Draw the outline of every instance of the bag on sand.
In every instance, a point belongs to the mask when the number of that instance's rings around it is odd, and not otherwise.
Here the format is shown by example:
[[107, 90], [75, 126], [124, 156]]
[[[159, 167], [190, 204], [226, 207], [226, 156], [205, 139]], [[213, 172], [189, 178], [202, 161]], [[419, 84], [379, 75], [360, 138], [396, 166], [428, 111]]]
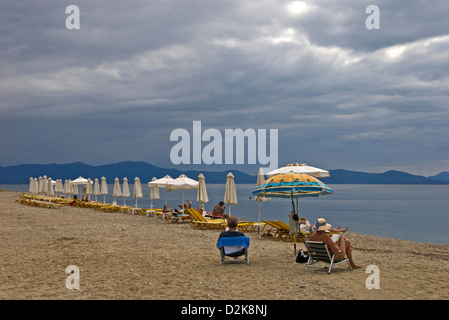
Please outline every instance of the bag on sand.
[[296, 262], [299, 263], [306, 263], [308, 261], [309, 257], [308, 252], [305, 252], [301, 249], [296, 258]]

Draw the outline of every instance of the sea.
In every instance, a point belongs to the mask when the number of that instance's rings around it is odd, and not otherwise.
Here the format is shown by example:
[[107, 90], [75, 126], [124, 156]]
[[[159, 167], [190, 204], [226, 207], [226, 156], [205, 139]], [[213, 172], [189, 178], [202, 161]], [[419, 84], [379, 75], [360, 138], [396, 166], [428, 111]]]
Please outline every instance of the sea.
[[[303, 198], [293, 202], [289, 199], [274, 198], [260, 203], [255, 201], [251, 193], [256, 187], [252, 184], [236, 184], [238, 204], [226, 207], [226, 212], [248, 221], [271, 220], [280, 220], [288, 223], [288, 216], [294, 206], [299, 212], [299, 216], [308, 218], [313, 224], [317, 218], [324, 218], [334, 227], [349, 227], [349, 232], [428, 243], [449, 245], [449, 185], [374, 185], [342, 184], [328, 185], [335, 193], [319, 197]], [[130, 184], [131, 197], [125, 198], [120, 197], [115, 199], [112, 196], [113, 184], [108, 184], [109, 194], [104, 197], [100, 195], [96, 200], [111, 203], [116, 200], [118, 204], [124, 204], [141, 208], [162, 208], [166, 201], [171, 208], [176, 208], [184, 201], [191, 200], [193, 207], [198, 207], [197, 190], [174, 190], [167, 193], [164, 188], [160, 188], [160, 199], [154, 200], [149, 199], [150, 189], [146, 184], [142, 183], [144, 198], [136, 199], [132, 197], [133, 184]], [[211, 212], [216, 203], [224, 199], [225, 189], [225, 184], [207, 184], [207, 190], [209, 201], [205, 206], [206, 211]], [[0, 189], [14, 190], [28, 192], [28, 184], [17, 184], [15, 185], [0, 185]], [[90, 197], [95, 200], [95, 195]]]

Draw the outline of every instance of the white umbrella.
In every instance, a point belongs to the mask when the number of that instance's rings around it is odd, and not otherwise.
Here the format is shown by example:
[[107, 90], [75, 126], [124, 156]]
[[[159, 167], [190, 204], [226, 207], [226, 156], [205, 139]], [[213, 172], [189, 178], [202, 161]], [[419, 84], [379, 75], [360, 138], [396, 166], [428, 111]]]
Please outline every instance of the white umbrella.
[[76, 184], [72, 184], [70, 181], [71, 188], [71, 192], [73, 195], [77, 195], [79, 194], [78, 185]]
[[88, 179], [90, 182], [90, 184], [94, 183], [90, 180], [90, 177], [89, 179], [84, 178], [81, 176], [79, 176], [79, 177], [71, 182], [73, 186], [74, 185], [84, 185], [88, 183]]
[[[153, 202], [152, 204], [153, 199], [160, 199], [159, 189], [158, 185], [151, 185], [151, 182], [149, 182], [148, 185], [150, 188], [150, 195], [151, 203], [150, 207], [152, 210], [153, 206]], [[152, 179], [152, 182], [157, 180], [154, 176]]]
[[31, 177], [30, 176], [29, 183], [29, 193], [34, 193], [34, 179]]
[[197, 189], [199, 185], [199, 182], [187, 177], [185, 174], [181, 174], [177, 179], [175, 179], [167, 184], [167, 188], [173, 189], [182, 190], [182, 205], [184, 205], [184, 190], [191, 189]]
[[45, 196], [48, 192], [48, 180], [46, 175], [44, 175], [42, 181], [42, 192]]
[[95, 201], [97, 201], [97, 196], [101, 194], [100, 191], [100, 187], [98, 178], [95, 178], [94, 182], [94, 186], [93, 193], [95, 196]]
[[66, 178], [64, 185], [64, 193], [67, 194], [71, 194], [72, 192], [71, 183], [70, 185], [70, 180], [67, 180]]
[[133, 196], [135, 199], [136, 197], [136, 206], [134, 207], [138, 208], [137, 203], [138, 198], [142, 198], [143, 197], [141, 183], [139, 178], [137, 176], [134, 181]]
[[290, 172], [294, 173], [307, 174], [314, 177], [320, 178], [329, 177], [330, 175], [328, 171], [314, 167], [299, 163], [293, 163], [266, 173], [267, 178], [270, 178], [278, 174], [285, 173], [290, 173]]
[[93, 192], [92, 187], [92, 183], [93, 183], [91, 179], [89, 178], [88, 177], [87, 182], [85, 188], [86, 201], [89, 200], [90, 196]]
[[107, 184], [106, 179], [107, 178], [103, 177], [101, 179], [101, 190], [100, 194], [104, 195], [104, 203], [106, 203], [105, 199], [105, 195], [108, 194], [108, 188]]
[[51, 196], [55, 195], [54, 194], [53, 183], [52, 178], [49, 178], [47, 184], [48, 184], [47, 189], [47, 194]]
[[57, 179], [56, 182], [55, 188], [55, 192], [58, 192], [63, 193], [64, 191], [62, 180], [63, 179]]
[[43, 178], [40, 176], [38, 179], [38, 193], [41, 194], [43, 190]]
[[128, 183], [128, 179], [125, 177], [123, 180], [123, 191], [122, 196], [124, 199], [124, 207], [126, 204], [126, 198], [130, 196], [130, 192]]
[[203, 174], [200, 174], [198, 178], [199, 178], [199, 183], [197, 197], [197, 202], [206, 203], [209, 201], [209, 200], [206, 187], [205, 178]]
[[159, 187], [162, 187], [166, 188], [166, 194], [165, 201], [165, 205], [167, 205], [167, 192], [172, 190], [168, 188], [167, 189], [167, 184], [174, 180], [173, 178], [172, 178], [168, 175], [164, 176], [164, 177], [148, 183], [149, 185], [153, 186], [155, 185]]
[[114, 205], [116, 202], [116, 197], [120, 197], [121, 195], [121, 190], [119, 180], [118, 178], [115, 178], [114, 183], [113, 193], [114, 201]]
[[33, 185], [33, 193], [37, 194], [38, 192], [38, 183], [37, 178], [34, 178]]
[[236, 188], [233, 174], [230, 171], [227, 176], [225, 191], [224, 202], [229, 205], [229, 215], [231, 215], [231, 209], [230, 205], [236, 205], [237, 203], [237, 199]]
[[[254, 200], [257, 201], [258, 201], [258, 224], [260, 224], [261, 210], [261, 202], [269, 201], [272, 198], [268, 198], [264, 196], [256, 196]], [[263, 184], [265, 180], [263, 172], [263, 168], [259, 168], [259, 170], [257, 178], [257, 187]], [[258, 230], [259, 232], [259, 229]]]

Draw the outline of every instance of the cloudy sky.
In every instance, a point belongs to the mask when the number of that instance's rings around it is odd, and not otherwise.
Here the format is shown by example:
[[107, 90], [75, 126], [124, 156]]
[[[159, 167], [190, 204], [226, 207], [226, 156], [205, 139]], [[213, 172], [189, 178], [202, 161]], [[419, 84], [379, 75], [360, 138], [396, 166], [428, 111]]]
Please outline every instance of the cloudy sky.
[[[128, 160], [148, 162], [163, 167], [174, 167], [169, 154], [176, 142], [170, 141], [171, 132], [180, 127], [192, 132], [193, 121], [201, 121], [202, 130], [212, 128], [224, 133], [224, 129], [278, 129], [278, 164], [300, 162], [326, 169], [344, 169], [377, 172], [393, 169], [431, 176], [449, 168], [449, 19], [449, 0], [397, 0], [393, 1], [329, 0], [286, 1], [282, 0], [161, 0], [17, 1], [1, 0], [0, 8], [0, 166], [27, 163], [66, 163], [78, 161], [96, 165]], [[66, 29], [66, 7], [73, 4], [80, 9], [80, 29]], [[183, 165], [189, 169], [226, 169], [236, 167], [255, 173], [260, 164], [250, 166], [226, 165]], [[373, 21], [365, 10], [370, 4], [379, 7], [380, 29], [367, 29], [366, 20]]]

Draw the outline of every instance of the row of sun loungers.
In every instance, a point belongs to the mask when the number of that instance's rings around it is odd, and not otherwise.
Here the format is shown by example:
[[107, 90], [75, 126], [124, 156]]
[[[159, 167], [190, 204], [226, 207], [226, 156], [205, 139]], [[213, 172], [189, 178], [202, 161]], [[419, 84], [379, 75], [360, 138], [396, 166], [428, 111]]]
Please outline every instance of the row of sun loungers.
[[[35, 195], [24, 194], [19, 201], [21, 204], [49, 208], [59, 208], [63, 205], [67, 205], [71, 204], [76, 206], [93, 209], [105, 212], [120, 212], [164, 218], [168, 223], [187, 223], [195, 229], [223, 231], [227, 228], [227, 223], [226, 219], [212, 219], [204, 217], [196, 208], [185, 209], [185, 214], [164, 213], [161, 209], [145, 209], [91, 201], [86, 202], [78, 199], [76, 200], [58, 197], [52, 198]], [[293, 236], [290, 232], [290, 226], [283, 222], [278, 220], [263, 220], [263, 224], [249, 221], [240, 221], [237, 227], [240, 232], [260, 232], [265, 231], [264, 236], [285, 241], [293, 241]], [[298, 242], [304, 241], [310, 234], [306, 234], [298, 232], [295, 240]]]

